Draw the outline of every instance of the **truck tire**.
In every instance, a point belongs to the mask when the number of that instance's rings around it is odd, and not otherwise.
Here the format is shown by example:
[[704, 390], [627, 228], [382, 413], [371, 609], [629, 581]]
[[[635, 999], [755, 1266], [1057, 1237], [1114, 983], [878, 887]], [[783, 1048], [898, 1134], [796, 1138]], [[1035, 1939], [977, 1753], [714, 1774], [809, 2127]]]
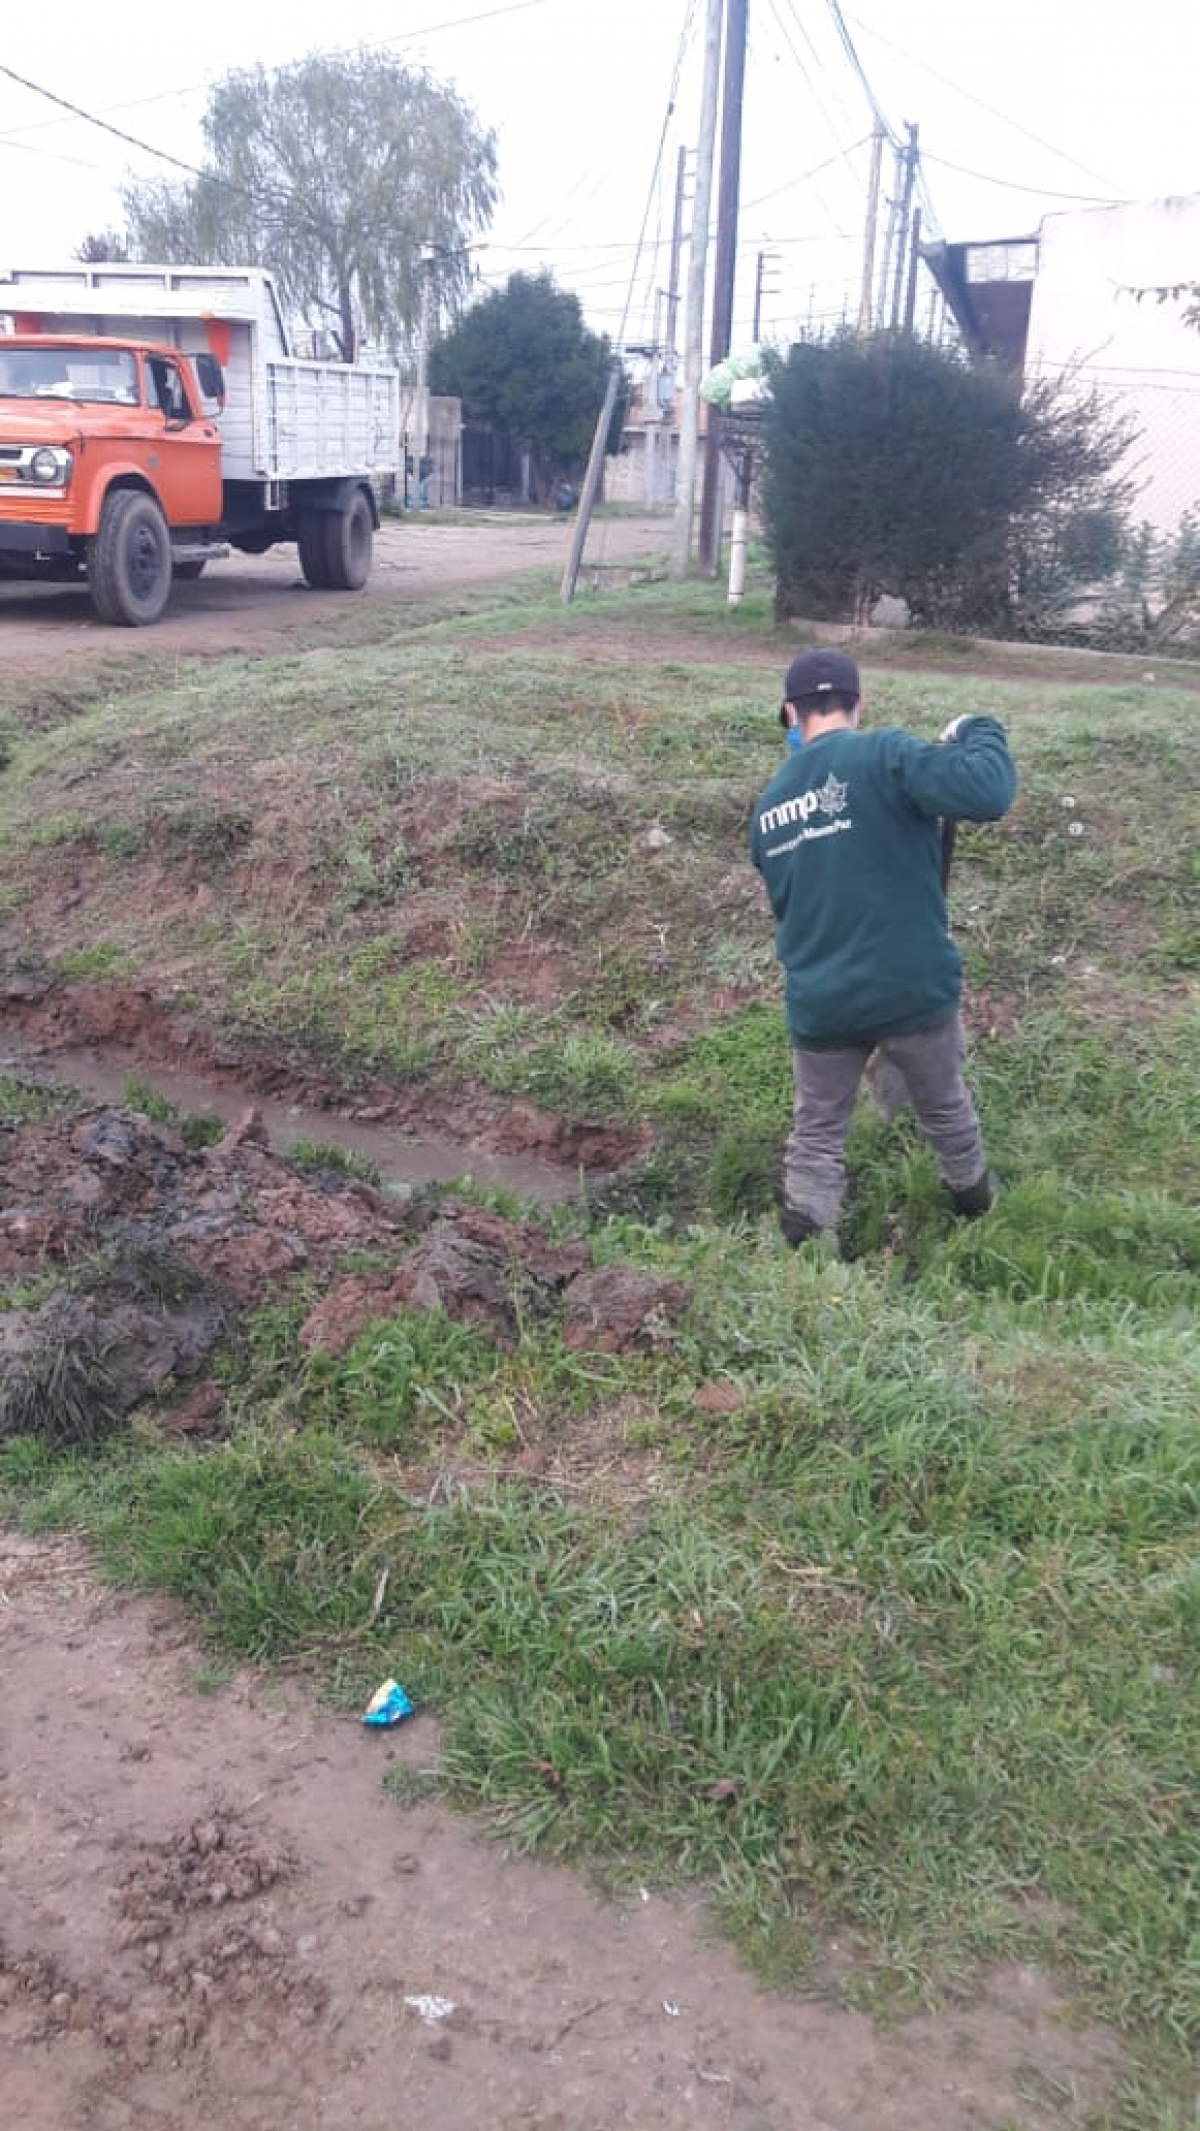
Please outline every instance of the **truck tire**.
[[306, 582], [313, 589], [329, 589], [332, 583], [327, 552], [325, 514], [315, 509], [300, 512], [297, 530], [297, 542], [301, 569]]
[[193, 559], [174, 563], [173, 568], [174, 577], [180, 581], [189, 582], [199, 580], [206, 566], [206, 561]]
[[366, 583], [371, 569], [374, 525], [370, 502], [362, 490], [357, 490], [340, 509], [325, 515], [325, 544], [329, 586], [339, 590], [361, 590]]
[[153, 497], [141, 490], [123, 489], [111, 493], [104, 501], [99, 528], [88, 544], [87, 567], [90, 595], [99, 618], [110, 625], [135, 627], [151, 625], [161, 617], [170, 595], [173, 577], [169, 531], [161, 508]]

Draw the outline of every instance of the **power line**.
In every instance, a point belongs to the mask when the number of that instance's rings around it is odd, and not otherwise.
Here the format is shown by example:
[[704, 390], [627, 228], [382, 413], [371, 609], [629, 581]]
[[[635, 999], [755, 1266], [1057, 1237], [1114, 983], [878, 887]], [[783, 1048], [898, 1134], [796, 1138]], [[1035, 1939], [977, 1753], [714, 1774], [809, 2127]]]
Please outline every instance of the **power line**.
[[[768, 1], [780, 33], [812, 95], [825, 125], [839, 152], [839, 157], [844, 159], [859, 188], [863, 189], [862, 177], [851, 161], [851, 152], [846, 149], [837, 129], [825, 108], [821, 97], [812, 78], [791, 37], [790, 31], [784, 22], [775, 0]], [[840, 229], [819, 192], [821, 203], [839, 235], [844, 237], [848, 234]], [[793, 17], [798, 21], [793, 7]]]
[[[659, 182], [667, 134], [674, 111], [682, 72], [694, 23], [695, 0], [687, 0], [674, 67], [636, 248], [630, 273], [628, 291], [616, 338], [623, 342], [648, 224]], [[708, 229], [698, 234], [707, 244]], [[697, 232], [693, 231], [692, 242], [696, 241]]]
[[847, 150], [839, 147], [838, 152], [817, 165], [778, 186], [743, 203], [740, 211], [744, 213], [813, 178], [864, 147], [871, 136], [863, 136]]
[[1043, 187], [1025, 185], [962, 165], [946, 157], [924, 150], [923, 157], [934, 163], [987, 184], [1035, 197], [1066, 200], [1085, 205], [1099, 205], [1110, 206], [1126, 204], [1107, 196], [1084, 195]]
[[855, 16], [850, 17], [870, 36], [956, 93], [990, 114], [1019, 134], [1063, 161], [1111, 187], [1112, 180], [1088, 166], [1012, 118], [1006, 113], [914, 54], [901, 47], [872, 25]]
[[[427, 24], [389, 37], [364, 40], [357, 45], [339, 48], [344, 52], [389, 47], [416, 42], [420, 38], [475, 24], [547, 4], [550, 0], [508, 0], [506, 4], [446, 21]], [[200, 93], [213, 87], [211, 75], [207, 80], [157, 92], [104, 107], [106, 111], [120, 111], [140, 108], [152, 103]], [[40, 130], [63, 122], [51, 119], [9, 129], [0, 139], [8, 140], [19, 134]], [[90, 123], [101, 123], [98, 118], [68, 106], [74, 115], [82, 116]]]
[[0, 63], [0, 73], [24, 88], [142, 152], [154, 156], [193, 177], [204, 175], [197, 167], [143, 141], [25, 77], [6, 65]]
[[863, 90], [876, 121], [894, 148], [899, 150], [902, 145], [884, 113], [865, 71], [844, 16], [839, 0], [827, 0], [839, 39]]

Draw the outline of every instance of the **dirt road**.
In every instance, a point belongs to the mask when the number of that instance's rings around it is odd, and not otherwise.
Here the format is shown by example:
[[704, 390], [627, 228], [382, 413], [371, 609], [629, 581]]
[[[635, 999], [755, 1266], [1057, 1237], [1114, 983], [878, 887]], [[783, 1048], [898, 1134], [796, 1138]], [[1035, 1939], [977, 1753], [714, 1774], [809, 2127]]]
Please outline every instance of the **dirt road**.
[[[363, 594], [314, 593], [304, 584], [294, 547], [281, 547], [258, 559], [235, 555], [210, 565], [200, 582], [176, 585], [164, 620], [149, 630], [110, 629], [96, 619], [85, 588], [0, 583], [0, 637], [7, 672], [46, 671], [104, 660], [270, 650], [292, 639], [297, 629], [339, 622], [360, 602], [377, 603], [490, 581], [531, 569], [563, 570], [569, 552], [572, 524], [559, 518], [481, 514], [476, 522], [429, 524], [387, 521], [378, 533], [372, 575]], [[597, 520], [590, 532], [584, 574], [665, 553], [671, 524], [667, 518]]]
[[[314, 1710], [301, 1692], [247, 1673], [218, 1686], [174, 1609], [102, 1590], [75, 1542], [0, 1533], [0, 1673], [5, 1681], [0, 1756], [0, 2122], [25, 2131], [441, 2131], [617, 2131], [980, 2131], [997, 2124], [1064, 2131], [1064, 2097], [1093, 2095], [1097, 2053], [1034, 1971], [1012, 1970], [994, 1978], [982, 2002], [881, 2035], [861, 2014], [759, 1991], [727, 1952], [705, 1942], [699, 1912], [653, 1897], [606, 1907], [565, 1871], [506, 1859], [419, 1792], [437, 1745], [428, 1719], [382, 1735]], [[410, 1803], [384, 1794], [388, 1771]]]

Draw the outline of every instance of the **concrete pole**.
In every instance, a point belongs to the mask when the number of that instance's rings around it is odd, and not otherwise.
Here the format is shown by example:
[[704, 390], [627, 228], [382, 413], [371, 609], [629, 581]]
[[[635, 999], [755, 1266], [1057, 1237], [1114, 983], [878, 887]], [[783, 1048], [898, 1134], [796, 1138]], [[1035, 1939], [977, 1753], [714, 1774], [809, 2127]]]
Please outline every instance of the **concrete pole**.
[[421, 289], [417, 353], [416, 413], [417, 451], [415, 471], [417, 501], [420, 506], [422, 491], [422, 465], [427, 455], [430, 423], [428, 380], [428, 358], [432, 337], [434, 248], [428, 244], [422, 246], [420, 260]]
[[750, 452], [746, 451], [739, 456], [734, 510], [731, 530], [730, 561], [727, 603], [730, 607], [740, 605], [745, 590], [750, 498], [752, 484], [753, 460]]
[[681, 579], [687, 576], [691, 555], [698, 450], [699, 388], [703, 372], [703, 338], [708, 242], [717, 123], [724, 0], [707, 0], [701, 115], [688, 268], [684, 376], [681, 410], [678, 476], [670, 567], [671, 578]]
[[907, 287], [904, 315], [904, 331], [910, 337], [914, 334], [918, 271], [920, 261], [922, 214], [918, 205], [912, 215]]
[[877, 121], [872, 134], [872, 147], [864, 239], [862, 276], [858, 328], [860, 334], [870, 334], [873, 324], [874, 261], [877, 238], [878, 210], [884, 139], [884, 128]]
[[678, 353], [678, 316], [680, 275], [683, 235], [683, 219], [686, 182], [687, 148], [681, 145], [678, 155], [670, 260], [665, 342], [667, 355], [673, 359]]
[[899, 229], [890, 321], [892, 331], [898, 330], [906, 294], [906, 285], [908, 278], [908, 243], [918, 156], [919, 128], [914, 125], [908, 125], [909, 144], [904, 153], [904, 176], [899, 215]]
[[[747, 37], [748, 0], [727, 0], [724, 71], [721, 123], [721, 147], [710, 354], [710, 365], [715, 365], [730, 353], [736, 272], [743, 101]], [[710, 406], [706, 438], [699, 546], [701, 566], [713, 575], [719, 570], [722, 532], [722, 415]]]
[[895, 247], [904, 170], [903, 150], [895, 149], [894, 156], [893, 189], [889, 204], [884, 250], [880, 266], [878, 294], [875, 315], [876, 325], [880, 331], [887, 325], [888, 302], [893, 256]]

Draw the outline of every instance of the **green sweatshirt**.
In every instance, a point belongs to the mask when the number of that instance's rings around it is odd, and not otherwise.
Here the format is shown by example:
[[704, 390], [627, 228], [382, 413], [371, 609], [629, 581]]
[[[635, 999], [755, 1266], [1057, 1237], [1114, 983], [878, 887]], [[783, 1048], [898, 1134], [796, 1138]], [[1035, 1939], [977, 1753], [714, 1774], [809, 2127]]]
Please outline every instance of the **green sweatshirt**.
[[998, 820], [1012, 804], [1018, 782], [1002, 725], [990, 717], [972, 717], [951, 741], [932, 745], [896, 729], [832, 729], [791, 753], [754, 808], [750, 840], [752, 861], [762, 875], [777, 923], [776, 949], [785, 972], [787, 1018], [794, 1046], [828, 1050], [936, 1026], [957, 1013], [961, 989], [961, 958], [949, 934], [940, 871], [941, 819]]

